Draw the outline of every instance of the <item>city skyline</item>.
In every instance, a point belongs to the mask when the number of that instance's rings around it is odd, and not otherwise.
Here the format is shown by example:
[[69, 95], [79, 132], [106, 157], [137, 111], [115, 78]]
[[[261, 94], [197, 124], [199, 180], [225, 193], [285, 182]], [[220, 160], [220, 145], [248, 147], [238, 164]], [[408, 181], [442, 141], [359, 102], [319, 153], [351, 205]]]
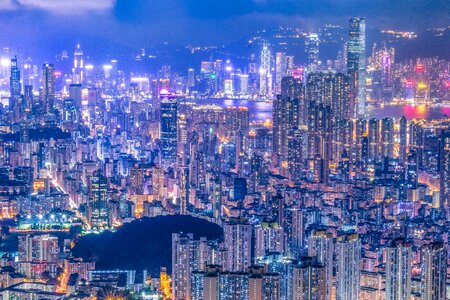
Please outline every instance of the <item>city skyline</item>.
[[[215, 0], [131, 1], [120, 0], [76, 1], [36, 0], [0, 0], [0, 12], [10, 21], [0, 42], [0, 295], [3, 299], [102, 300], [439, 300], [450, 299], [450, 101], [450, 21], [445, 11], [449, 3], [406, 1], [268, 0], [219, 1]], [[405, 18], [417, 20], [400, 31]], [[399, 11], [404, 15], [395, 22], [390, 19]], [[307, 24], [298, 24], [299, 18], [306, 18]], [[13, 42], [7, 31], [16, 33]], [[373, 16], [384, 9], [383, 17]], [[432, 14], [434, 21], [424, 24]], [[0, 20], [0, 30], [7, 24]]]

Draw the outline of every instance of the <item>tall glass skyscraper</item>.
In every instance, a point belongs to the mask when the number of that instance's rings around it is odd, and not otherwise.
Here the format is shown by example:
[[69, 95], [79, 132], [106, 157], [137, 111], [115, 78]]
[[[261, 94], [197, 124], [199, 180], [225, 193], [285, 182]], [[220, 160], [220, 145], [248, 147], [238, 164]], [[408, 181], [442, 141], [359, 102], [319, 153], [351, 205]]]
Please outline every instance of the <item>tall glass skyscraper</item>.
[[16, 56], [15, 58], [11, 59], [11, 63], [10, 70], [11, 74], [10, 79], [10, 89], [11, 99], [15, 98], [20, 96], [21, 92], [20, 74], [20, 70], [18, 66], [17, 60]]
[[319, 36], [315, 33], [311, 33], [308, 37], [306, 41], [306, 49], [308, 57], [308, 72], [313, 72], [317, 71], [319, 60]]
[[440, 207], [445, 209], [450, 207], [450, 129], [446, 129], [441, 132], [440, 143], [439, 158], [440, 164], [439, 169], [440, 167]]
[[347, 50], [347, 71], [352, 80], [352, 88], [355, 111], [356, 116], [364, 116], [366, 112], [365, 95], [365, 82], [366, 68], [365, 45], [365, 18], [351, 18], [349, 21], [349, 26]]
[[53, 64], [44, 63], [43, 67], [42, 80], [42, 97], [43, 103], [47, 113], [51, 112], [53, 109], [56, 91], [55, 93], [55, 74], [54, 76], [55, 68]]
[[177, 99], [170, 93], [166, 90], [162, 90], [160, 94], [161, 103], [160, 122], [160, 130], [161, 144], [162, 156], [163, 160], [175, 160], [177, 155]]

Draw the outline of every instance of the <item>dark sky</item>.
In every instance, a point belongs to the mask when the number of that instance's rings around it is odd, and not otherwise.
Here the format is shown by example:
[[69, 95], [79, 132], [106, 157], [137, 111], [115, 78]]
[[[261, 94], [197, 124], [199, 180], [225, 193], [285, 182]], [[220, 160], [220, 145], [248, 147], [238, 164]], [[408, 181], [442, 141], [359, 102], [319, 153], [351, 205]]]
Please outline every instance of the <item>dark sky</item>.
[[315, 25], [326, 22], [345, 24], [349, 16], [366, 16], [368, 27], [408, 29], [420, 31], [434, 25], [450, 26], [450, 0], [259, 0], [0, 0], [0, 46], [13, 45], [17, 47], [46, 47], [50, 44], [72, 45], [78, 40], [98, 40], [99, 48], [105, 41], [129, 47], [144, 47], [165, 41], [178, 44], [185, 44], [191, 42], [195, 44], [227, 44], [243, 38], [252, 32], [263, 27], [282, 25], [296, 25], [312, 30]]

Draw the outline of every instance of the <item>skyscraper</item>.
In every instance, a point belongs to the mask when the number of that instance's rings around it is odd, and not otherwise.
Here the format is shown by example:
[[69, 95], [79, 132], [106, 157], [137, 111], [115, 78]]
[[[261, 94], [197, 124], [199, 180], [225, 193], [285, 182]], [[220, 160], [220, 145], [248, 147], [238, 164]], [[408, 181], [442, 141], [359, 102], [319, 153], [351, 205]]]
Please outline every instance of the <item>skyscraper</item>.
[[17, 57], [15, 57], [11, 59], [10, 72], [10, 107], [14, 109], [16, 102], [20, 101], [21, 91], [20, 74], [20, 70], [18, 66]]
[[368, 152], [368, 157], [371, 162], [376, 162], [380, 160], [380, 140], [381, 142], [380, 135], [380, 120], [378, 119], [373, 118], [369, 120], [368, 129], [368, 141], [369, 145]]
[[417, 155], [417, 162], [419, 167], [423, 167], [423, 158], [424, 154], [425, 138], [423, 124], [418, 122], [412, 121], [411, 122], [409, 128], [409, 141], [410, 151], [412, 150], [416, 151]]
[[342, 234], [338, 236], [337, 241], [337, 292], [336, 300], [357, 300], [359, 296], [360, 278], [361, 245], [361, 241], [359, 238], [358, 234]]
[[276, 53], [275, 70], [275, 71], [276, 92], [279, 92], [281, 89], [281, 82], [282, 78], [286, 75], [287, 65], [286, 53], [282, 52], [278, 52]]
[[173, 233], [172, 236], [172, 291], [173, 299], [186, 300], [192, 299], [191, 298], [190, 294], [191, 292], [191, 244], [193, 240], [193, 234], [183, 234]]
[[391, 158], [393, 157], [394, 141], [394, 123], [392, 118], [384, 118], [381, 123], [381, 154], [382, 158], [388, 157]]
[[288, 136], [289, 130], [297, 128], [300, 124], [299, 114], [300, 112], [300, 106], [303, 101], [303, 87], [300, 80], [288, 75], [281, 80], [281, 92], [273, 102], [273, 153], [276, 155], [278, 164], [281, 166], [282, 162], [286, 160], [288, 148]]
[[386, 252], [386, 265], [385, 276], [386, 285], [385, 300], [409, 300], [411, 296], [411, 267], [412, 261], [411, 244], [407, 242], [402, 238], [395, 238], [385, 250]]
[[447, 246], [442, 242], [435, 242], [425, 246], [423, 250], [423, 258], [422, 281], [422, 300], [446, 300], [446, 284], [447, 262]]
[[446, 129], [441, 132], [440, 141], [439, 158], [440, 180], [440, 207], [446, 209], [450, 207], [450, 129]]
[[193, 68], [189, 68], [188, 70], [187, 87], [191, 88], [195, 86], [195, 70]]
[[405, 163], [407, 156], [407, 121], [406, 119], [403, 115], [400, 120], [400, 124], [399, 141], [399, 157], [401, 164]]
[[77, 44], [77, 46], [74, 52], [74, 56], [73, 75], [73, 83], [76, 84], [80, 84], [84, 83], [85, 78], [84, 61], [84, 55], [83, 51], [80, 46], [80, 44]]
[[177, 123], [178, 119], [177, 112], [177, 100], [175, 96], [174, 96], [166, 90], [162, 90], [160, 94], [161, 105], [160, 118], [160, 131], [161, 143], [162, 159], [166, 162], [171, 162], [176, 160], [177, 154]]
[[308, 57], [308, 70], [309, 72], [313, 72], [317, 71], [319, 62], [319, 38], [317, 34], [315, 33], [311, 33], [306, 40], [306, 49]]
[[252, 227], [245, 219], [232, 219], [224, 225], [224, 232], [225, 246], [227, 250], [226, 257], [226, 262], [224, 268], [226, 271], [237, 272], [246, 272], [252, 263]]
[[92, 227], [97, 228], [103, 228], [109, 226], [109, 218], [108, 207], [107, 192], [108, 186], [106, 177], [101, 175], [99, 170], [96, 175], [89, 178], [89, 187], [91, 204], [90, 209], [91, 209], [90, 220]]
[[324, 230], [315, 230], [311, 235], [308, 241], [308, 255], [312, 257], [316, 257], [318, 262], [324, 266], [326, 275], [325, 279], [326, 297], [322, 299], [332, 299], [333, 266], [333, 262], [334, 246], [333, 238], [332, 234]]
[[261, 52], [260, 76], [260, 95], [264, 96], [268, 96], [270, 88], [272, 84], [270, 81], [272, 80], [271, 71], [271, 53], [268, 47], [267, 43], [264, 43], [263, 48]]
[[54, 108], [55, 92], [55, 68], [53, 64], [46, 63], [43, 65], [42, 82], [42, 100], [44, 108], [46, 113], [50, 113], [52, 112]]
[[365, 53], [365, 18], [351, 18], [349, 21], [349, 26], [347, 46], [347, 72], [351, 79], [351, 85], [352, 97], [354, 101], [355, 112], [355, 116], [363, 116], [366, 114], [365, 93], [366, 60]]
[[417, 154], [413, 149], [408, 155], [407, 159], [406, 174], [406, 179], [407, 187], [410, 188], [417, 188], [418, 182], [418, 173], [417, 158]]

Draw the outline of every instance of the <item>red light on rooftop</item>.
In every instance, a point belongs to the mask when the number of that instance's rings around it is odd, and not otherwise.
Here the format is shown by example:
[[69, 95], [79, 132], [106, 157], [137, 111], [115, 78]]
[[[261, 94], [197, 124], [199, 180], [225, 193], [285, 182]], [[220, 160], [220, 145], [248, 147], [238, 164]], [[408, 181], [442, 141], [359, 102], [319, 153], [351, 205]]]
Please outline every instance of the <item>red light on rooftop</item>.
[[424, 69], [423, 65], [419, 64], [416, 66], [416, 71], [423, 71]]

